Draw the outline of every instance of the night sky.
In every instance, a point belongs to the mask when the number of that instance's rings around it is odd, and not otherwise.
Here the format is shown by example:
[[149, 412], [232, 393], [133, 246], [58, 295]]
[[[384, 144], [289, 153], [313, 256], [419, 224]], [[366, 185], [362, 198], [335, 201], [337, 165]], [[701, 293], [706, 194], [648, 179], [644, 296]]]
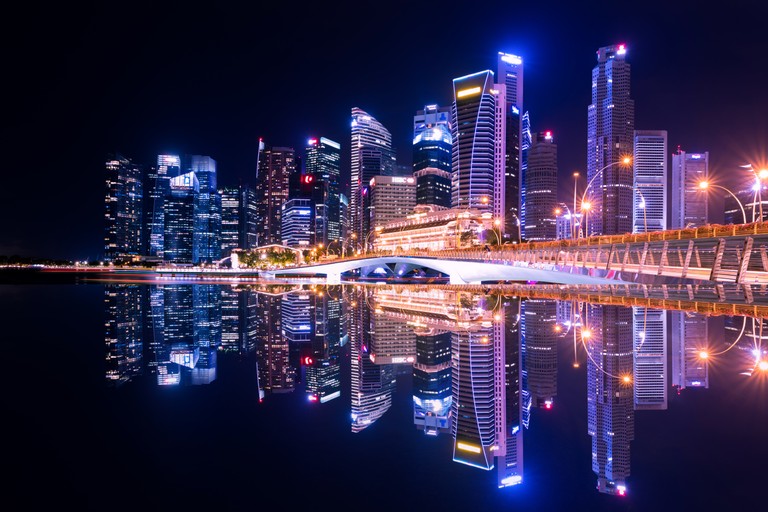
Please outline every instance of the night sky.
[[499, 50], [524, 57], [524, 109], [530, 112], [533, 131], [553, 130], [557, 145], [564, 200], [573, 195], [571, 172], [585, 169], [587, 116], [591, 75], [598, 47], [626, 43], [632, 71], [631, 95], [636, 105], [635, 129], [667, 129], [670, 155], [678, 146], [689, 152], [710, 151], [711, 171], [725, 186], [745, 171], [738, 165], [768, 162], [768, 2], [732, 1], [710, 8], [699, 2], [386, 2], [375, 3], [313, 2], [310, 6], [284, 1], [279, 6], [218, 2], [199, 7], [191, 2], [144, 6], [136, 2], [111, 2], [107, 5], [25, 4], [19, 14], [6, 16], [3, 33], [5, 93], [6, 163], [0, 195], [0, 254], [93, 260], [102, 257], [104, 162], [108, 152], [117, 152], [149, 166], [160, 152], [209, 155], [217, 161], [219, 186], [253, 182], [258, 138], [273, 146], [291, 146], [301, 153], [309, 136], [325, 136], [341, 143], [348, 173], [350, 108], [358, 107], [369, 112], [392, 132], [399, 160], [409, 165], [413, 115], [426, 104], [450, 105], [453, 78], [492, 68]]

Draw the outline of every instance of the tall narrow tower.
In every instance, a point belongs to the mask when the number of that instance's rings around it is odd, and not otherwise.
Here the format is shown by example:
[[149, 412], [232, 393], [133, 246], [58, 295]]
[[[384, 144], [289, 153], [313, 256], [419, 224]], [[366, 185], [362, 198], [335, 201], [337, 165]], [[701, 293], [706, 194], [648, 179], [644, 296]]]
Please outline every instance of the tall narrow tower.
[[633, 163], [634, 171], [633, 198], [633, 233], [641, 233], [668, 229], [667, 194], [667, 130], [662, 130], [635, 130]]
[[354, 106], [351, 112], [351, 165], [350, 216], [351, 224], [349, 232], [356, 234], [358, 240], [364, 240], [369, 233], [363, 210], [362, 194], [367, 194], [367, 185], [373, 176], [380, 175], [389, 176], [393, 175], [395, 166], [395, 153], [392, 147], [392, 138], [390, 133], [384, 126], [368, 113]]
[[288, 199], [289, 187], [289, 177], [295, 172], [296, 166], [294, 149], [289, 147], [268, 147], [260, 153], [258, 165], [258, 175], [256, 187], [256, 194], [258, 203], [260, 230], [258, 241], [258, 245], [279, 244], [281, 240], [281, 219], [283, 203]]
[[470, 208], [492, 213], [495, 218], [504, 222], [505, 195], [504, 182], [504, 110], [505, 84], [494, 84], [494, 72], [487, 70], [453, 79], [454, 97], [452, 113], [453, 137], [452, 160], [452, 207], [463, 210]]
[[504, 107], [505, 113], [505, 145], [504, 166], [505, 212], [504, 239], [511, 241], [519, 239], [520, 231], [525, 229], [525, 220], [523, 204], [525, 182], [522, 172], [521, 116], [523, 111], [523, 59], [519, 56], [499, 51], [497, 65], [497, 80], [506, 86], [506, 91]]
[[632, 197], [633, 175], [631, 167], [617, 165], [623, 158], [633, 153], [634, 118], [634, 102], [630, 97], [630, 65], [626, 60], [627, 46], [622, 44], [598, 48], [597, 54], [598, 64], [592, 70], [591, 90], [592, 102], [588, 107], [587, 178], [591, 185], [587, 191], [591, 202], [591, 209], [588, 218], [588, 234], [620, 234], [632, 232]]

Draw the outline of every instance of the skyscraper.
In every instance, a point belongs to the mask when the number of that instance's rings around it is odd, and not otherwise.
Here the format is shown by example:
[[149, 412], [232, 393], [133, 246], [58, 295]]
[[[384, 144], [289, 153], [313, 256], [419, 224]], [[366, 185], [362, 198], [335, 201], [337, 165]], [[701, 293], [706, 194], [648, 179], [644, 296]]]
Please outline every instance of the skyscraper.
[[366, 112], [354, 106], [351, 111], [351, 175], [350, 200], [350, 235], [354, 233], [358, 240], [364, 240], [368, 233], [365, 217], [362, 208], [363, 194], [367, 194], [368, 184], [375, 175], [392, 176], [395, 164], [395, 153], [392, 147], [392, 138], [390, 132], [379, 122]]
[[536, 134], [528, 151], [528, 160], [523, 188], [526, 194], [526, 204], [524, 231], [526, 241], [533, 241], [554, 240], [556, 236], [556, 230], [555, 211], [558, 205], [557, 198], [557, 148], [551, 131], [547, 131]]
[[281, 230], [281, 244], [290, 247], [302, 247], [309, 248], [314, 238], [313, 233], [312, 219], [313, 205], [312, 200], [307, 198], [293, 198], [285, 202], [282, 207]]
[[633, 189], [633, 233], [640, 233], [666, 230], [668, 226], [667, 199], [667, 130], [636, 130], [634, 134], [633, 155], [634, 176]]
[[289, 189], [289, 178], [296, 170], [295, 153], [293, 148], [287, 147], [265, 147], [259, 154], [257, 183], [255, 188], [260, 222], [258, 237], [258, 245], [279, 244], [281, 239], [281, 219], [283, 203], [288, 199]]
[[199, 182], [199, 191], [196, 197], [194, 219], [193, 263], [211, 263], [221, 258], [221, 243], [220, 239], [221, 225], [221, 198], [217, 189], [216, 161], [209, 156], [193, 155], [189, 157], [188, 171], [194, 172]]
[[199, 182], [194, 172], [189, 172], [169, 180], [169, 190], [164, 198], [163, 207], [163, 258], [166, 262], [185, 264], [193, 264], [195, 205], [199, 187]]
[[[670, 228], [675, 229], [703, 226], [709, 222], [707, 197], [706, 193], [699, 188], [699, 183], [708, 180], [708, 171], [709, 153], [688, 153], [679, 149], [672, 156], [672, 176]], [[739, 210], [738, 222], [744, 222]]]
[[521, 114], [523, 110], [523, 59], [519, 56], [498, 51], [497, 68], [497, 80], [505, 85], [506, 90], [504, 108], [504, 124], [505, 150], [504, 161], [505, 215], [504, 236], [505, 240], [519, 240], [520, 229], [525, 229], [525, 217], [522, 213], [521, 195], [524, 190], [525, 183], [521, 165], [523, 157]]
[[143, 169], [129, 159], [119, 154], [109, 155], [106, 164], [105, 225], [105, 259], [110, 260], [128, 259], [143, 254], [142, 238], [143, 226]]
[[451, 176], [452, 140], [450, 119], [451, 115], [450, 107], [440, 107], [436, 105], [426, 105], [423, 110], [418, 111], [414, 117], [413, 158], [413, 174], [416, 179], [417, 187], [417, 203], [435, 205], [447, 208], [451, 208]]
[[630, 166], [617, 165], [624, 157], [633, 154], [634, 116], [634, 102], [630, 96], [630, 65], [626, 60], [627, 47], [623, 44], [598, 48], [597, 65], [592, 69], [591, 91], [592, 101], [588, 108], [587, 157], [587, 180], [591, 185], [588, 191], [591, 205], [587, 226], [590, 234], [622, 234], [632, 232], [632, 170]]
[[671, 384], [679, 389], [683, 389], [687, 387], [709, 387], [708, 374], [708, 366], [706, 360], [699, 357], [699, 353], [709, 345], [708, 334], [708, 316], [704, 314], [682, 311], [671, 311], [671, 363], [672, 371]]
[[242, 185], [238, 187], [226, 187], [218, 190], [221, 200], [221, 256], [226, 257], [235, 249], [250, 249], [257, 246], [257, 205], [254, 190], [246, 186]]
[[338, 143], [324, 137], [309, 139], [306, 149], [305, 158], [306, 174], [313, 177], [314, 188], [313, 192], [314, 218], [314, 243], [323, 243], [326, 247], [334, 240], [338, 240], [341, 236], [340, 201], [340, 168], [341, 148]]
[[474, 208], [484, 212], [489, 212], [503, 223], [505, 216], [504, 182], [505, 160], [504, 116], [505, 88], [504, 84], [494, 84], [494, 72], [487, 70], [454, 79], [453, 83], [454, 99], [452, 109], [453, 144], [452, 163], [452, 207], [462, 210]]
[[170, 189], [170, 179], [179, 175], [181, 168], [180, 157], [176, 155], [160, 154], [157, 158], [157, 166], [149, 169], [144, 189], [147, 191], [145, 205], [146, 230], [145, 234], [147, 254], [151, 256], [163, 257], [164, 238], [164, 200]]

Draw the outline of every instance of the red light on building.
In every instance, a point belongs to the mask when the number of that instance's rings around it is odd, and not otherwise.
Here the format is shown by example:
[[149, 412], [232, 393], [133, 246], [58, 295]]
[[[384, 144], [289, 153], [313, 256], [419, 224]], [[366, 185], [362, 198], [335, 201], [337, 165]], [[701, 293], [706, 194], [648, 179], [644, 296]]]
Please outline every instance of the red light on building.
[[304, 175], [302, 178], [302, 183], [309, 184], [313, 182], [314, 178], [312, 175]]
[[308, 399], [310, 402], [314, 402], [318, 401], [318, 396], [313, 394], [314, 395], [308, 395]]
[[302, 361], [303, 364], [306, 365], [312, 365], [314, 362], [313, 358], [308, 356], [305, 356]]

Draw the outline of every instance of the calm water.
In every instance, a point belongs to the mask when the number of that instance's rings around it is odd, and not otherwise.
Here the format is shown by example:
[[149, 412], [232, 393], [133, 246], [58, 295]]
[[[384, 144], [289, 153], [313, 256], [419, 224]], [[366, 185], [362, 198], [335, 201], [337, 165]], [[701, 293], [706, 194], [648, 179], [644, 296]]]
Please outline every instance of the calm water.
[[[752, 319], [509, 296], [407, 286], [323, 287], [300, 285], [267, 288], [168, 283], [156, 284], [21, 284], [0, 286], [0, 313], [5, 371], [6, 466], [10, 471], [10, 500], [32, 510], [50, 506], [92, 510], [258, 510], [277, 502], [280, 509], [318, 508], [344, 510], [515, 510], [729, 510], [762, 505], [765, 479], [768, 373], [755, 370], [764, 322]], [[706, 345], [714, 354], [706, 364], [695, 356]]]

